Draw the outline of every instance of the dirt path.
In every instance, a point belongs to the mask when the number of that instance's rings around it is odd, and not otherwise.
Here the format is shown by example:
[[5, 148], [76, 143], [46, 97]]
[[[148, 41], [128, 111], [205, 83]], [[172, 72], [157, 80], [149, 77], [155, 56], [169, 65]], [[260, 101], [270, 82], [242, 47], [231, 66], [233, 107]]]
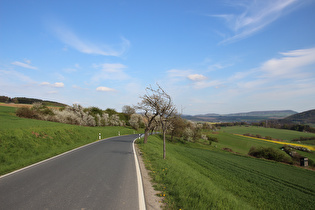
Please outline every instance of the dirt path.
[[162, 209], [164, 205], [162, 196], [161, 198], [156, 195], [157, 194], [162, 193], [154, 190], [153, 185], [151, 181], [151, 177], [149, 176], [149, 172], [145, 167], [140, 149], [138, 147], [136, 143], [135, 145], [137, 156], [139, 161], [142, 178], [144, 190], [145, 197], [146, 207], [147, 210], [158, 210]]

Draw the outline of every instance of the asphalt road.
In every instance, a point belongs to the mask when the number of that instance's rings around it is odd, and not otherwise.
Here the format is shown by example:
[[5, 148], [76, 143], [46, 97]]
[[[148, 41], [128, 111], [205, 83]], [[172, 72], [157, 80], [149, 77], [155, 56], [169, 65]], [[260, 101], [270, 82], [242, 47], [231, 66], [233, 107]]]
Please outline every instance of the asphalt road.
[[0, 209], [6, 210], [17, 209], [30, 209], [34, 210], [39, 209], [100, 209], [139, 209], [138, 187], [136, 170], [132, 142], [139, 135], [130, 135], [128, 136], [121, 136], [99, 141], [95, 143], [42, 163], [4, 177], [0, 178]]

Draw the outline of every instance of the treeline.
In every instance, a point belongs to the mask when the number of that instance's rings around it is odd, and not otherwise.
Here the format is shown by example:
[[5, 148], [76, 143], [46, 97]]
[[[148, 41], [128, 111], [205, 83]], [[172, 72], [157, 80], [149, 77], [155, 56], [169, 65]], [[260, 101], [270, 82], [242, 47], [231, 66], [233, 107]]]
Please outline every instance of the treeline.
[[0, 96], [0, 102], [5, 103], [25, 104], [27, 104], [42, 103], [44, 105], [49, 106], [53, 106], [64, 107], [68, 105], [57, 102], [46, 100], [36, 99], [34, 98], [18, 97], [11, 98], [6, 96]]
[[264, 127], [280, 129], [293, 130], [302, 132], [306, 132], [315, 133], [315, 128], [310, 126], [311, 125], [301, 124], [297, 124], [290, 122], [289, 122], [282, 120], [274, 120], [272, 121], [264, 121], [257, 123], [253, 123], [250, 125], [256, 126], [260, 126]]
[[[143, 128], [145, 128], [146, 120], [143, 114], [138, 114], [135, 109], [129, 106], [124, 106], [121, 113], [118, 112], [114, 109], [109, 109], [103, 110], [97, 107], [93, 107], [85, 108], [80, 105], [76, 104], [58, 109], [50, 108], [40, 103], [34, 103], [32, 107], [22, 107], [17, 109], [16, 115], [20, 117], [34, 119], [77, 125], [84, 126], [129, 126], [137, 130]], [[167, 133], [170, 141], [193, 142], [203, 139], [210, 144], [218, 141], [215, 137], [208, 135], [204, 135], [202, 131], [216, 130], [216, 127], [212, 124], [207, 122], [199, 123], [183, 119], [179, 114], [170, 119], [172, 124], [172, 129], [169, 129]], [[151, 125], [149, 130], [153, 133], [161, 130], [160, 117], [157, 117]]]
[[264, 121], [251, 123], [245, 122], [237, 122], [219, 123], [215, 124], [217, 128], [223, 127], [236, 126], [256, 126], [263, 127], [280, 129], [293, 130], [302, 132], [306, 132], [315, 133], [315, 128], [305, 124], [297, 124], [280, 120], [275, 120], [269, 121], [271, 120], [267, 121]]

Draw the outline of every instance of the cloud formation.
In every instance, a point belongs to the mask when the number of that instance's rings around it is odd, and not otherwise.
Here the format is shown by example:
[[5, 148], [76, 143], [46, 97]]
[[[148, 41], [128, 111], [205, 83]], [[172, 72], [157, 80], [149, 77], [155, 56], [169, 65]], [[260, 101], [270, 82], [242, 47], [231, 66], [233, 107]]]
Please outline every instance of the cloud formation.
[[269, 77], [273, 78], [275, 77], [280, 78], [278, 77], [285, 78], [304, 78], [308, 76], [309, 72], [304, 69], [303, 67], [313, 64], [315, 64], [315, 48], [310, 48], [308, 49], [303, 49], [295, 50], [283, 53], [279, 53], [283, 56], [280, 58], [274, 58], [267, 61], [260, 67], [260, 69], [263, 73], [264, 78], [265, 77]]
[[95, 82], [103, 80], [125, 80], [131, 78], [123, 71], [128, 67], [124, 65], [119, 63], [105, 63], [103, 64], [95, 64], [92, 66], [96, 69], [101, 69], [92, 77], [92, 81]]
[[102, 44], [94, 43], [88, 40], [85, 40], [80, 37], [68, 28], [64, 26], [61, 25], [63, 24], [58, 24], [53, 27], [54, 32], [59, 39], [65, 44], [70, 46], [80, 52], [88, 54], [93, 54], [107, 56], [114, 56], [118, 57], [124, 54], [126, 51], [130, 46], [130, 41], [123, 37], [121, 37], [121, 41], [118, 49], [106, 44]]
[[206, 76], [199, 74], [190, 74], [192, 75], [188, 75], [187, 78], [193, 81], [200, 81], [205, 80], [208, 78]]
[[17, 61], [12, 62], [11, 64], [25, 68], [29, 69], [33, 69], [34, 70], [38, 69], [37, 67], [29, 65], [31, 64], [31, 61], [29, 60], [25, 60], [25, 63]]
[[60, 82], [56, 82], [52, 84], [48, 82], [43, 82], [39, 84], [42, 86], [49, 86], [54, 87], [61, 88], [65, 86], [64, 83]]
[[233, 2], [231, 6], [241, 8], [242, 12], [239, 14], [228, 14], [210, 15], [211, 17], [215, 17], [224, 19], [226, 23], [228, 28], [233, 32], [233, 35], [227, 38], [220, 43], [228, 43], [240, 40], [248, 37], [261, 30], [282, 16], [284, 12], [290, 7], [294, 5], [299, 1], [295, 0], [265, 0], [263, 1], [241, 1]]
[[96, 90], [102, 92], [113, 92], [117, 90], [108, 87], [100, 86], [101, 87], [97, 87]]

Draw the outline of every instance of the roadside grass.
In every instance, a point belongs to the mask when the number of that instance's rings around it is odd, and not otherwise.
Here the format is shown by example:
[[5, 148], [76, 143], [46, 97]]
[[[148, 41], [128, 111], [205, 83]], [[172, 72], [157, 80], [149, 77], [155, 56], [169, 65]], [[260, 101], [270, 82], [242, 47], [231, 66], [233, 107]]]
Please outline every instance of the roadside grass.
[[226, 152], [214, 147], [200, 144], [198, 145], [191, 143], [184, 144], [180, 143], [167, 143], [166, 152], [166, 160], [163, 160], [163, 142], [159, 136], [150, 136], [147, 144], [143, 144], [143, 139], [138, 141], [139, 146], [143, 154], [146, 166], [149, 170], [157, 189], [163, 192], [158, 195], [164, 197], [167, 204], [167, 209], [312, 209], [315, 204], [314, 198], [315, 194], [315, 172], [284, 164], [279, 163]]
[[14, 116], [15, 108], [0, 106], [0, 175], [4, 174], [37, 162], [78, 147], [92, 142], [98, 140], [100, 132], [102, 139], [118, 135], [120, 131], [120, 135], [133, 134], [135, 130], [123, 127], [85, 127], [52, 122], [28, 119], [21, 118]]

